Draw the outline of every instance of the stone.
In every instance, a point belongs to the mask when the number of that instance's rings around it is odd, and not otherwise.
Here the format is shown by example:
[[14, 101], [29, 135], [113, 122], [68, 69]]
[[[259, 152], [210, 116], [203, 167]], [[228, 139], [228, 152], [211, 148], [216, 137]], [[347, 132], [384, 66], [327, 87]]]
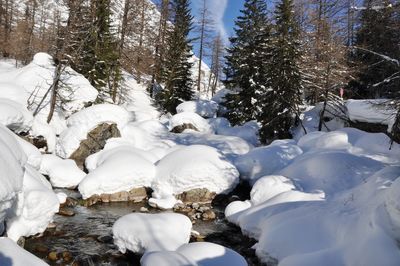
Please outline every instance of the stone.
[[47, 144], [47, 140], [42, 136], [33, 136], [28, 135], [24, 136], [21, 136], [23, 139], [27, 141], [33, 145], [37, 148], [39, 149], [43, 149], [47, 151], [48, 147]]
[[207, 203], [211, 203], [214, 198], [215, 198], [216, 194], [215, 192], [211, 192], [207, 189], [203, 188], [198, 188], [200, 189], [193, 189], [182, 193], [178, 195], [177, 196], [177, 200], [178, 199], [185, 203], [200, 203], [204, 204]]
[[72, 255], [69, 251], [66, 251], [62, 252], [62, 257], [65, 262], [67, 262], [67, 263], [72, 261], [73, 259]]
[[68, 208], [63, 207], [65, 208], [60, 208], [59, 212], [57, 213], [60, 215], [70, 217], [75, 215], [75, 213], [72, 209]]
[[195, 130], [196, 131], [200, 131], [192, 124], [188, 123], [184, 123], [184, 124], [174, 127], [171, 131], [173, 133], [181, 133], [185, 131], [187, 129]]
[[58, 255], [56, 251], [53, 251], [48, 254], [48, 259], [52, 261], [57, 261], [58, 259]]
[[129, 193], [125, 191], [121, 192], [119, 192], [112, 194], [110, 194], [110, 202], [125, 202], [129, 201]]
[[78, 202], [78, 200], [70, 197], [67, 197], [65, 204], [65, 205], [69, 207], [73, 207], [77, 206]]
[[81, 169], [85, 168], [84, 167], [84, 163], [87, 157], [103, 149], [108, 139], [113, 138], [121, 137], [120, 132], [116, 124], [101, 123], [95, 128], [88, 133], [86, 139], [81, 141], [80, 145], [76, 151], [69, 157], [74, 160]]
[[150, 210], [145, 207], [141, 207], [140, 210], [140, 212], [145, 213], [150, 212], [148, 211]]
[[103, 235], [105, 236], [99, 236], [97, 239], [98, 242], [102, 243], [106, 243], [108, 244], [113, 242], [113, 237], [108, 235]]
[[139, 188], [135, 188], [130, 191], [128, 197], [129, 197], [129, 201], [135, 202], [136, 203], [141, 202], [147, 198], [147, 191], [145, 187], [141, 187]]
[[57, 224], [53, 222], [51, 223], [49, 223], [47, 227], [47, 229], [55, 229], [57, 226]]
[[40, 244], [38, 244], [38, 245], [34, 247], [34, 250], [37, 252], [41, 253], [45, 253], [45, 254], [49, 252], [49, 250], [47, 246]]
[[202, 215], [202, 220], [207, 221], [211, 220], [215, 220], [216, 219], [216, 215], [214, 211], [210, 210], [205, 211]]
[[17, 245], [18, 245], [23, 248], [24, 248], [25, 244], [25, 237], [20, 237], [17, 241]]

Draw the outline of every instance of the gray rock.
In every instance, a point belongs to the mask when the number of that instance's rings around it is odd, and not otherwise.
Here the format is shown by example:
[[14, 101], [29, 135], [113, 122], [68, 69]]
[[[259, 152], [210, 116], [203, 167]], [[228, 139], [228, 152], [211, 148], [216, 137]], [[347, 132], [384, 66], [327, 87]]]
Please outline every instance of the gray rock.
[[195, 130], [196, 131], [200, 131], [192, 124], [188, 123], [184, 123], [184, 124], [174, 127], [171, 131], [173, 133], [181, 133], [185, 131], [187, 129]]

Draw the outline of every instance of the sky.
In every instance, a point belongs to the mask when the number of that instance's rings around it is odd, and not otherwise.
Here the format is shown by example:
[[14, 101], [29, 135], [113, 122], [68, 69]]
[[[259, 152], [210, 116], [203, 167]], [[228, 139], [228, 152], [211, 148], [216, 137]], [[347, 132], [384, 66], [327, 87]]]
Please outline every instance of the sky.
[[[215, 22], [217, 28], [221, 33], [224, 39], [228, 44], [228, 39], [233, 33], [234, 22], [236, 18], [240, 13], [243, 6], [244, 0], [207, 0], [208, 9], [210, 10], [210, 14]], [[197, 12], [200, 8], [202, 4], [202, 0], [192, 0], [192, 11], [195, 18], [198, 16], [198, 12]]]

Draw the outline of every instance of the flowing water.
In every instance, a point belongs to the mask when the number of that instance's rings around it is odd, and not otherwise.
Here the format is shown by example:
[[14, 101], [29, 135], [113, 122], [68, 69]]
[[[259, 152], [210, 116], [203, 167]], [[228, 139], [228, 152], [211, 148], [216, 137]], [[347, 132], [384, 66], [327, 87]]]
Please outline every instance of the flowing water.
[[[122, 203], [104, 203], [95, 205], [90, 207], [76, 206], [74, 208], [75, 215], [71, 217], [56, 215], [54, 221], [56, 227], [52, 229], [47, 229], [41, 237], [33, 237], [26, 239], [25, 248], [32, 253], [41, 258], [51, 265], [71, 265], [75, 266], [98, 265], [140, 265], [140, 255], [131, 253], [121, 254], [113, 243], [112, 234], [112, 227], [115, 221], [122, 216], [134, 212], [139, 212], [141, 207], [149, 207], [144, 203], [133, 203], [126, 202]], [[197, 231], [202, 235], [206, 236], [205, 241], [217, 243], [233, 249], [242, 254], [247, 260], [250, 265], [261, 265], [258, 261], [251, 247], [255, 244], [255, 241], [246, 237], [241, 234], [240, 229], [230, 224], [224, 219], [223, 211], [228, 201], [225, 198], [212, 205], [217, 215], [217, 219], [213, 221], [205, 221], [197, 220], [192, 229]], [[63, 190], [59, 190], [74, 198], [80, 198], [79, 194], [73, 191]], [[149, 208], [150, 213], [162, 212], [160, 210]]]

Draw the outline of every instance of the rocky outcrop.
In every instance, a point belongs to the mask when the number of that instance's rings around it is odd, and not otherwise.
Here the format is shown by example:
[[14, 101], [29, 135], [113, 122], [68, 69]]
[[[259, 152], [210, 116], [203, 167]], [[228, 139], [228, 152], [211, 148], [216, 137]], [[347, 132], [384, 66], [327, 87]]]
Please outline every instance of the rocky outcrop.
[[102, 123], [88, 133], [86, 139], [81, 141], [79, 148], [70, 156], [70, 159], [73, 159], [82, 170], [84, 163], [88, 156], [97, 152], [103, 149], [105, 145], [107, 140], [111, 138], [121, 137], [120, 131], [115, 124]]
[[135, 188], [131, 190], [128, 192], [124, 191], [111, 194], [107, 194], [95, 195], [91, 197], [83, 202], [83, 205], [87, 206], [91, 206], [97, 203], [121, 202], [141, 202], [147, 198], [147, 192], [146, 188], [142, 187], [140, 188]]
[[184, 123], [184, 124], [177, 126], [176, 126], [170, 131], [173, 133], [181, 133], [188, 129], [192, 130], [199, 131], [193, 124], [188, 123]]

